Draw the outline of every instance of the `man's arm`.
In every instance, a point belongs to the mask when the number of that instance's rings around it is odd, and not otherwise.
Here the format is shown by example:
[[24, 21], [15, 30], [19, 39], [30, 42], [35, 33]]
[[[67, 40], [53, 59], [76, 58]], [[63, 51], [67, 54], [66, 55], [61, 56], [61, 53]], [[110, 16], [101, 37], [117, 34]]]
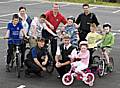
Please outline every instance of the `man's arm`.
[[40, 63], [37, 58], [34, 58], [34, 62], [41, 68], [43, 68], [43, 67]]
[[8, 29], [5, 35], [5, 38], [8, 38], [10, 33], [10, 29], [9, 31]]

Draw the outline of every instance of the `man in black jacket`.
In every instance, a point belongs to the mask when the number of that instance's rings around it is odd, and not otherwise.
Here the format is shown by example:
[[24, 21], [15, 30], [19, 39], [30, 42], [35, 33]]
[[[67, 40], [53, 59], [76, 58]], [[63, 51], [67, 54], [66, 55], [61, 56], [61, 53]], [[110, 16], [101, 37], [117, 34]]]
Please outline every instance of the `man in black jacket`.
[[83, 4], [83, 7], [82, 5], [84, 12], [80, 14], [76, 20], [76, 24], [79, 24], [77, 25], [81, 24], [80, 25], [79, 29], [78, 29], [80, 41], [84, 41], [87, 35], [90, 31], [90, 25], [91, 23], [95, 23], [97, 27], [99, 24], [99, 23], [95, 14], [90, 12], [89, 9], [89, 5], [87, 4]]

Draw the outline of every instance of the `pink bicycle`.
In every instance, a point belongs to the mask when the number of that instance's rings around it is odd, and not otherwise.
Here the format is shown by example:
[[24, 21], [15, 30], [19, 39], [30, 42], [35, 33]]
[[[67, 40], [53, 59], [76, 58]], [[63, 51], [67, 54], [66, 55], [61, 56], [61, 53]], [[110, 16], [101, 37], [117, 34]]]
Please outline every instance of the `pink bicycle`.
[[72, 84], [74, 80], [75, 77], [77, 80], [81, 80], [82, 81], [86, 84], [90, 86], [93, 86], [93, 81], [94, 83], [95, 78], [93, 73], [90, 72], [92, 71], [88, 68], [84, 70], [79, 72], [75, 72], [76, 67], [72, 65], [71, 64], [71, 68], [69, 72], [63, 75], [62, 79], [62, 83], [67, 86]]

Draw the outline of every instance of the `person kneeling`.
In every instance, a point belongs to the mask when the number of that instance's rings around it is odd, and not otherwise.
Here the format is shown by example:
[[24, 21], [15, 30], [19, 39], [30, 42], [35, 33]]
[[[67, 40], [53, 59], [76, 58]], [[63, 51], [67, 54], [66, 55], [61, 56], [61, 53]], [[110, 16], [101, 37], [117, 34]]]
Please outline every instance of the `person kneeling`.
[[25, 64], [27, 67], [26, 71], [25, 69], [25, 74], [26, 76], [30, 76], [30, 73], [35, 73], [37, 75], [41, 76], [41, 71], [46, 71], [46, 67], [48, 60], [48, 55], [47, 57], [48, 53], [48, 52], [46, 48], [44, 47], [45, 43], [45, 39], [43, 38], [38, 38], [37, 43], [37, 45], [31, 49], [27, 56], [27, 59], [25, 60]]

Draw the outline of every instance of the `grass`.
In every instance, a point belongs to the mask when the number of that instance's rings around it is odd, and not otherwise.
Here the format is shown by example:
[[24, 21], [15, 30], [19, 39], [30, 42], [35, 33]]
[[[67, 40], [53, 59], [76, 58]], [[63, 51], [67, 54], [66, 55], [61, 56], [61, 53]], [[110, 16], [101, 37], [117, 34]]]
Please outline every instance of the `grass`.
[[102, 5], [113, 6], [120, 6], [120, 3], [114, 3], [108, 2], [104, 2], [101, 0], [49, 0], [52, 1], [64, 2], [68, 2], [81, 3], [86, 3], [98, 5]]

